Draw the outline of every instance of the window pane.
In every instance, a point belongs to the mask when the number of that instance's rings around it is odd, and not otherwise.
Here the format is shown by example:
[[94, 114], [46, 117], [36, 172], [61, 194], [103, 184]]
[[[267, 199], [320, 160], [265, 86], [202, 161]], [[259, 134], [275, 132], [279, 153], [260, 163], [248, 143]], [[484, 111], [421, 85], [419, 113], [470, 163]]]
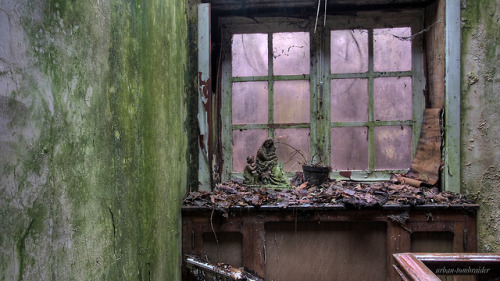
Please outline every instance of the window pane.
[[331, 83], [331, 120], [335, 122], [362, 121], [368, 121], [368, 79], [333, 79]]
[[239, 82], [233, 83], [232, 94], [232, 120], [233, 124], [268, 124], [268, 91], [267, 82], [263, 81], [259, 81], [257, 82]]
[[339, 128], [332, 128], [331, 133], [331, 154], [332, 170], [364, 170], [368, 169], [368, 129], [365, 127], [343, 127]]
[[304, 81], [301, 80], [297, 81], [276, 81], [274, 84], [274, 123], [309, 123], [310, 119], [310, 90], [309, 81]]
[[367, 30], [335, 30], [331, 32], [331, 73], [355, 73], [368, 71], [368, 34]]
[[234, 130], [233, 133], [233, 172], [242, 173], [246, 164], [246, 160], [248, 156], [256, 156], [258, 150], [263, 143], [268, 137], [268, 133], [267, 130]]
[[374, 114], [375, 120], [385, 121], [404, 120], [411, 120], [413, 115], [412, 112], [412, 86], [410, 77], [390, 77], [386, 78], [378, 78], [374, 80]]
[[273, 71], [274, 75], [292, 75], [309, 74], [310, 70], [310, 54], [309, 33], [305, 32], [289, 32], [285, 33], [273, 33]]
[[411, 139], [412, 135], [411, 128], [407, 126], [389, 126], [387, 127], [375, 127], [374, 133], [375, 138], [374, 142], [375, 148], [375, 169], [409, 169], [411, 160]]
[[374, 29], [374, 67], [375, 71], [407, 71], [411, 70], [412, 55], [411, 48], [411, 27], [402, 27], [400, 28]]
[[[310, 135], [310, 130], [307, 128], [300, 128], [298, 129], [279, 129], [275, 130], [276, 148], [276, 153], [279, 160], [285, 164], [285, 172], [291, 172], [298, 171], [302, 170], [302, 165], [306, 161], [309, 161]], [[299, 150], [305, 157], [307, 159], [305, 161], [301, 155], [297, 153], [295, 149]], [[293, 146], [294, 148], [290, 147], [289, 145]]]
[[233, 77], [252, 76], [268, 76], [268, 51], [267, 34], [234, 34], [232, 38], [232, 73]]

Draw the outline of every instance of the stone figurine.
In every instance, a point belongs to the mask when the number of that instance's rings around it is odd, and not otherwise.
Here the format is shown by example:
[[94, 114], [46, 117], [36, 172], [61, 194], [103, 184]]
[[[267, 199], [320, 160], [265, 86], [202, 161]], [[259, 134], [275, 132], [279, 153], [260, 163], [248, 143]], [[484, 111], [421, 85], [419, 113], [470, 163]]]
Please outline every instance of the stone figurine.
[[[249, 156], [247, 159], [247, 164], [245, 168], [244, 175], [245, 180], [242, 182], [245, 184], [259, 184], [281, 186], [289, 186], [288, 181], [284, 174], [284, 166], [282, 162], [279, 162], [276, 153], [276, 148], [273, 140], [270, 138], [265, 140], [262, 146], [258, 150], [255, 165], [252, 165], [253, 157]], [[252, 176], [252, 171], [255, 167], [255, 177]]]
[[244, 183], [247, 184], [258, 184], [258, 180], [257, 167], [255, 159], [256, 158], [252, 156], [248, 156], [247, 159], [247, 163], [245, 167], [243, 175], [244, 177]]

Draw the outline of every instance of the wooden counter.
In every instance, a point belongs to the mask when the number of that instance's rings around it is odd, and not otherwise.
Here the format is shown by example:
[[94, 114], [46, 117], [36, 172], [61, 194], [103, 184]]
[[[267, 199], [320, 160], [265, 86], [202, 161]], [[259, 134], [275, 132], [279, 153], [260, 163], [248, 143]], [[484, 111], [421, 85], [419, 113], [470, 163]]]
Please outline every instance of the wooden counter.
[[[183, 258], [187, 254], [193, 254], [204, 258], [208, 257], [213, 262], [233, 262], [232, 266], [242, 266], [267, 280], [278, 279], [289, 280], [290, 276], [301, 279], [294, 270], [305, 271], [316, 279], [333, 280], [332, 275], [344, 270], [343, 274], [350, 273], [344, 280], [400, 280], [393, 266], [393, 254], [416, 251], [418, 234], [430, 234], [429, 239], [437, 238], [435, 245], [449, 244], [450, 248], [441, 251], [462, 252], [473, 252], [477, 250], [476, 231], [476, 216], [478, 205], [463, 205], [443, 206], [439, 205], [401, 206], [386, 205], [375, 209], [347, 209], [340, 205], [320, 207], [302, 206], [293, 206], [282, 208], [273, 206], [247, 207], [231, 207], [228, 211], [227, 217], [212, 209], [187, 206], [182, 207], [182, 246]], [[183, 263], [183, 280], [195, 280], [186, 268]], [[320, 274], [328, 274], [332, 279], [325, 279]]]

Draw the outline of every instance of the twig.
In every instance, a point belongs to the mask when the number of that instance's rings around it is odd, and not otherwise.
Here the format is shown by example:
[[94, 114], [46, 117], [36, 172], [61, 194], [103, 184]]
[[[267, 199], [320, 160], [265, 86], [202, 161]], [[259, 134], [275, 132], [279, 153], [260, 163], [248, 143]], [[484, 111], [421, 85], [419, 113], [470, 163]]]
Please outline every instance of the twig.
[[282, 144], [287, 146], [291, 148], [296, 151], [295, 152], [293, 156], [292, 154], [292, 160], [293, 158], [297, 153], [301, 155], [304, 161], [304, 164], [307, 163], [307, 159], [304, 155], [304, 154], [300, 152], [300, 150], [289, 144], [284, 142], [282, 142], [278, 141], [274, 143], [278, 144]]
[[212, 210], [210, 218], [210, 222], [213, 233], [216, 241], [217, 245], [219, 245], [219, 241], [218, 241], [216, 233], [213, 226], [213, 220], [212, 220], [215, 209], [215, 207], [213, 207]]

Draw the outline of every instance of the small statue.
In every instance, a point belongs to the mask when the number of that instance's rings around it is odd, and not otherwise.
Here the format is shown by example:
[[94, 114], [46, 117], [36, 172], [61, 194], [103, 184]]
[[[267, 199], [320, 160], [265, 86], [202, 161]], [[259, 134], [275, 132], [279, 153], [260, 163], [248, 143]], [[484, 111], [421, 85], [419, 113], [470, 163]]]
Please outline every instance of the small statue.
[[[254, 167], [251, 164], [248, 170], [255, 168], [256, 175], [258, 180], [255, 182], [258, 183], [268, 185], [289, 186], [288, 181], [284, 174], [284, 167], [283, 163], [279, 162], [276, 153], [276, 148], [273, 140], [270, 138], [265, 140], [263, 144], [257, 152], [257, 159]], [[246, 172], [249, 165], [248, 163], [246, 168], [245, 166], [244, 176], [245, 178], [244, 184], [249, 184], [250, 180], [245, 176], [245, 172], [250, 175], [252, 173]], [[250, 157], [254, 158], [250, 155], [247, 159], [247, 164]]]
[[243, 183], [246, 184], [250, 185], [254, 184], [258, 184], [258, 180], [257, 167], [254, 156], [248, 156], [247, 159], [247, 163], [245, 167], [243, 175], [244, 179]]

